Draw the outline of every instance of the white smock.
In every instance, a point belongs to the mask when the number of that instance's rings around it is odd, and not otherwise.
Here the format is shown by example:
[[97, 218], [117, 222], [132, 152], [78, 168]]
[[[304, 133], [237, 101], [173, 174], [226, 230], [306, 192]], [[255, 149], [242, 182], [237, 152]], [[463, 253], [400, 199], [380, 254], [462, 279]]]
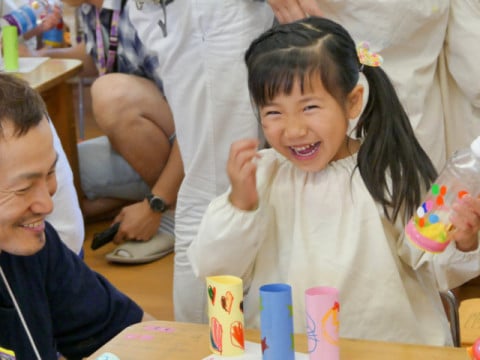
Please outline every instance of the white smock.
[[404, 222], [399, 220], [394, 224], [387, 220], [382, 210], [369, 193], [356, 167], [356, 155], [332, 163], [317, 173], [308, 173], [300, 170], [272, 149], [260, 151], [257, 174], [257, 187], [259, 194], [259, 207], [253, 211], [243, 211], [236, 208], [228, 201], [228, 192], [215, 199], [210, 205], [204, 217], [197, 237], [187, 252], [195, 272], [201, 278], [212, 275], [228, 274], [242, 277], [246, 291], [244, 306], [246, 327], [259, 327], [259, 287], [269, 283], [286, 283], [292, 286], [294, 329], [296, 333], [306, 333], [304, 299], [305, 289], [316, 286], [331, 286], [339, 289], [340, 311], [340, 333], [341, 337], [439, 345], [452, 345], [452, 340], [448, 321], [441, 302], [439, 291], [455, 287], [480, 274], [480, 250], [465, 253], [458, 251], [452, 242], [443, 253], [436, 255], [425, 253], [415, 247], [403, 236]]

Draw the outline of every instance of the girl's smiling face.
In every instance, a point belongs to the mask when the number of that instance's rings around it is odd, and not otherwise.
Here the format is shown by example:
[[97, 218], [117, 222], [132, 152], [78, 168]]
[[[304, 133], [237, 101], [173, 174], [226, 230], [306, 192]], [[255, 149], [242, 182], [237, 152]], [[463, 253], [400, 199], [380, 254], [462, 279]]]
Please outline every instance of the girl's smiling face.
[[346, 134], [349, 120], [354, 119], [360, 114], [362, 104], [363, 86], [357, 85], [349, 94], [343, 105], [338, 103], [336, 99], [324, 89], [319, 77], [315, 77], [305, 84], [303, 92], [301, 91], [300, 82], [296, 81], [290, 94], [280, 93], [273, 97], [272, 100], [259, 108], [260, 117], [265, 136], [270, 145], [294, 164], [299, 169], [310, 172], [315, 172], [324, 168], [332, 161], [342, 159], [358, 151], [359, 142], [348, 138]]

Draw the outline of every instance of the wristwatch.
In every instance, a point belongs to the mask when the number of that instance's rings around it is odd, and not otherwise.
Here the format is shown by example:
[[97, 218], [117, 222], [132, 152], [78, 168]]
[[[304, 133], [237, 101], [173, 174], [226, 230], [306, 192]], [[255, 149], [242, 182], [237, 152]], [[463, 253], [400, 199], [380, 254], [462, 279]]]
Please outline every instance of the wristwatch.
[[146, 196], [146, 198], [149, 203], [151, 210], [158, 213], [162, 213], [168, 210], [169, 209], [169, 205], [161, 198], [151, 193]]

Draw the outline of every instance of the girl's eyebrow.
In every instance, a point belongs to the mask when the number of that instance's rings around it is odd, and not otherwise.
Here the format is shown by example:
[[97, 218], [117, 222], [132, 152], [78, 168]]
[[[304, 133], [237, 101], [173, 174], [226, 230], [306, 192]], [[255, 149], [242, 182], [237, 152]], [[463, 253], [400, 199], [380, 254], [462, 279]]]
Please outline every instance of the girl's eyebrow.
[[[323, 101], [323, 98], [318, 96], [306, 96], [308, 97], [301, 98], [299, 101], [299, 103], [306, 103], [312, 101]], [[274, 106], [279, 106], [280, 104], [274, 101], [268, 101], [261, 107]]]
[[313, 100], [317, 101], [321, 101], [325, 98], [323, 96], [313, 95], [308, 95], [302, 98], [301, 98], [300, 102], [308, 102]]
[[278, 104], [274, 102], [268, 102], [261, 106], [262, 108], [269, 107], [278, 106]]

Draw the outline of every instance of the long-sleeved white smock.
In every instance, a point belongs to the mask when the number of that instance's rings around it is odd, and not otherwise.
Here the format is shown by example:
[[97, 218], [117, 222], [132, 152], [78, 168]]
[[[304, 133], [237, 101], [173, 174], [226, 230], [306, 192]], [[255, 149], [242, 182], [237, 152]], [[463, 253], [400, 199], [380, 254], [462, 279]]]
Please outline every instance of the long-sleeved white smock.
[[442, 254], [434, 255], [425, 253], [410, 244], [403, 234], [404, 222], [400, 220], [393, 224], [385, 217], [382, 210], [369, 193], [356, 167], [356, 155], [331, 163], [321, 172], [309, 173], [301, 171], [272, 149], [260, 151], [257, 173], [257, 186], [259, 194], [259, 207], [253, 211], [241, 211], [231, 204], [226, 193], [212, 201], [204, 217], [197, 237], [188, 249], [188, 255], [196, 275], [202, 278], [209, 275], [228, 274], [242, 277], [246, 289], [244, 305], [246, 327], [259, 327], [259, 287], [264, 284], [282, 282], [292, 285], [295, 333], [305, 332], [304, 291], [311, 286], [334, 286], [340, 290], [340, 333], [342, 337], [440, 345], [452, 345], [448, 322], [439, 295], [439, 291], [455, 287], [479, 274], [480, 250], [465, 253], [458, 251], [452, 242]]

